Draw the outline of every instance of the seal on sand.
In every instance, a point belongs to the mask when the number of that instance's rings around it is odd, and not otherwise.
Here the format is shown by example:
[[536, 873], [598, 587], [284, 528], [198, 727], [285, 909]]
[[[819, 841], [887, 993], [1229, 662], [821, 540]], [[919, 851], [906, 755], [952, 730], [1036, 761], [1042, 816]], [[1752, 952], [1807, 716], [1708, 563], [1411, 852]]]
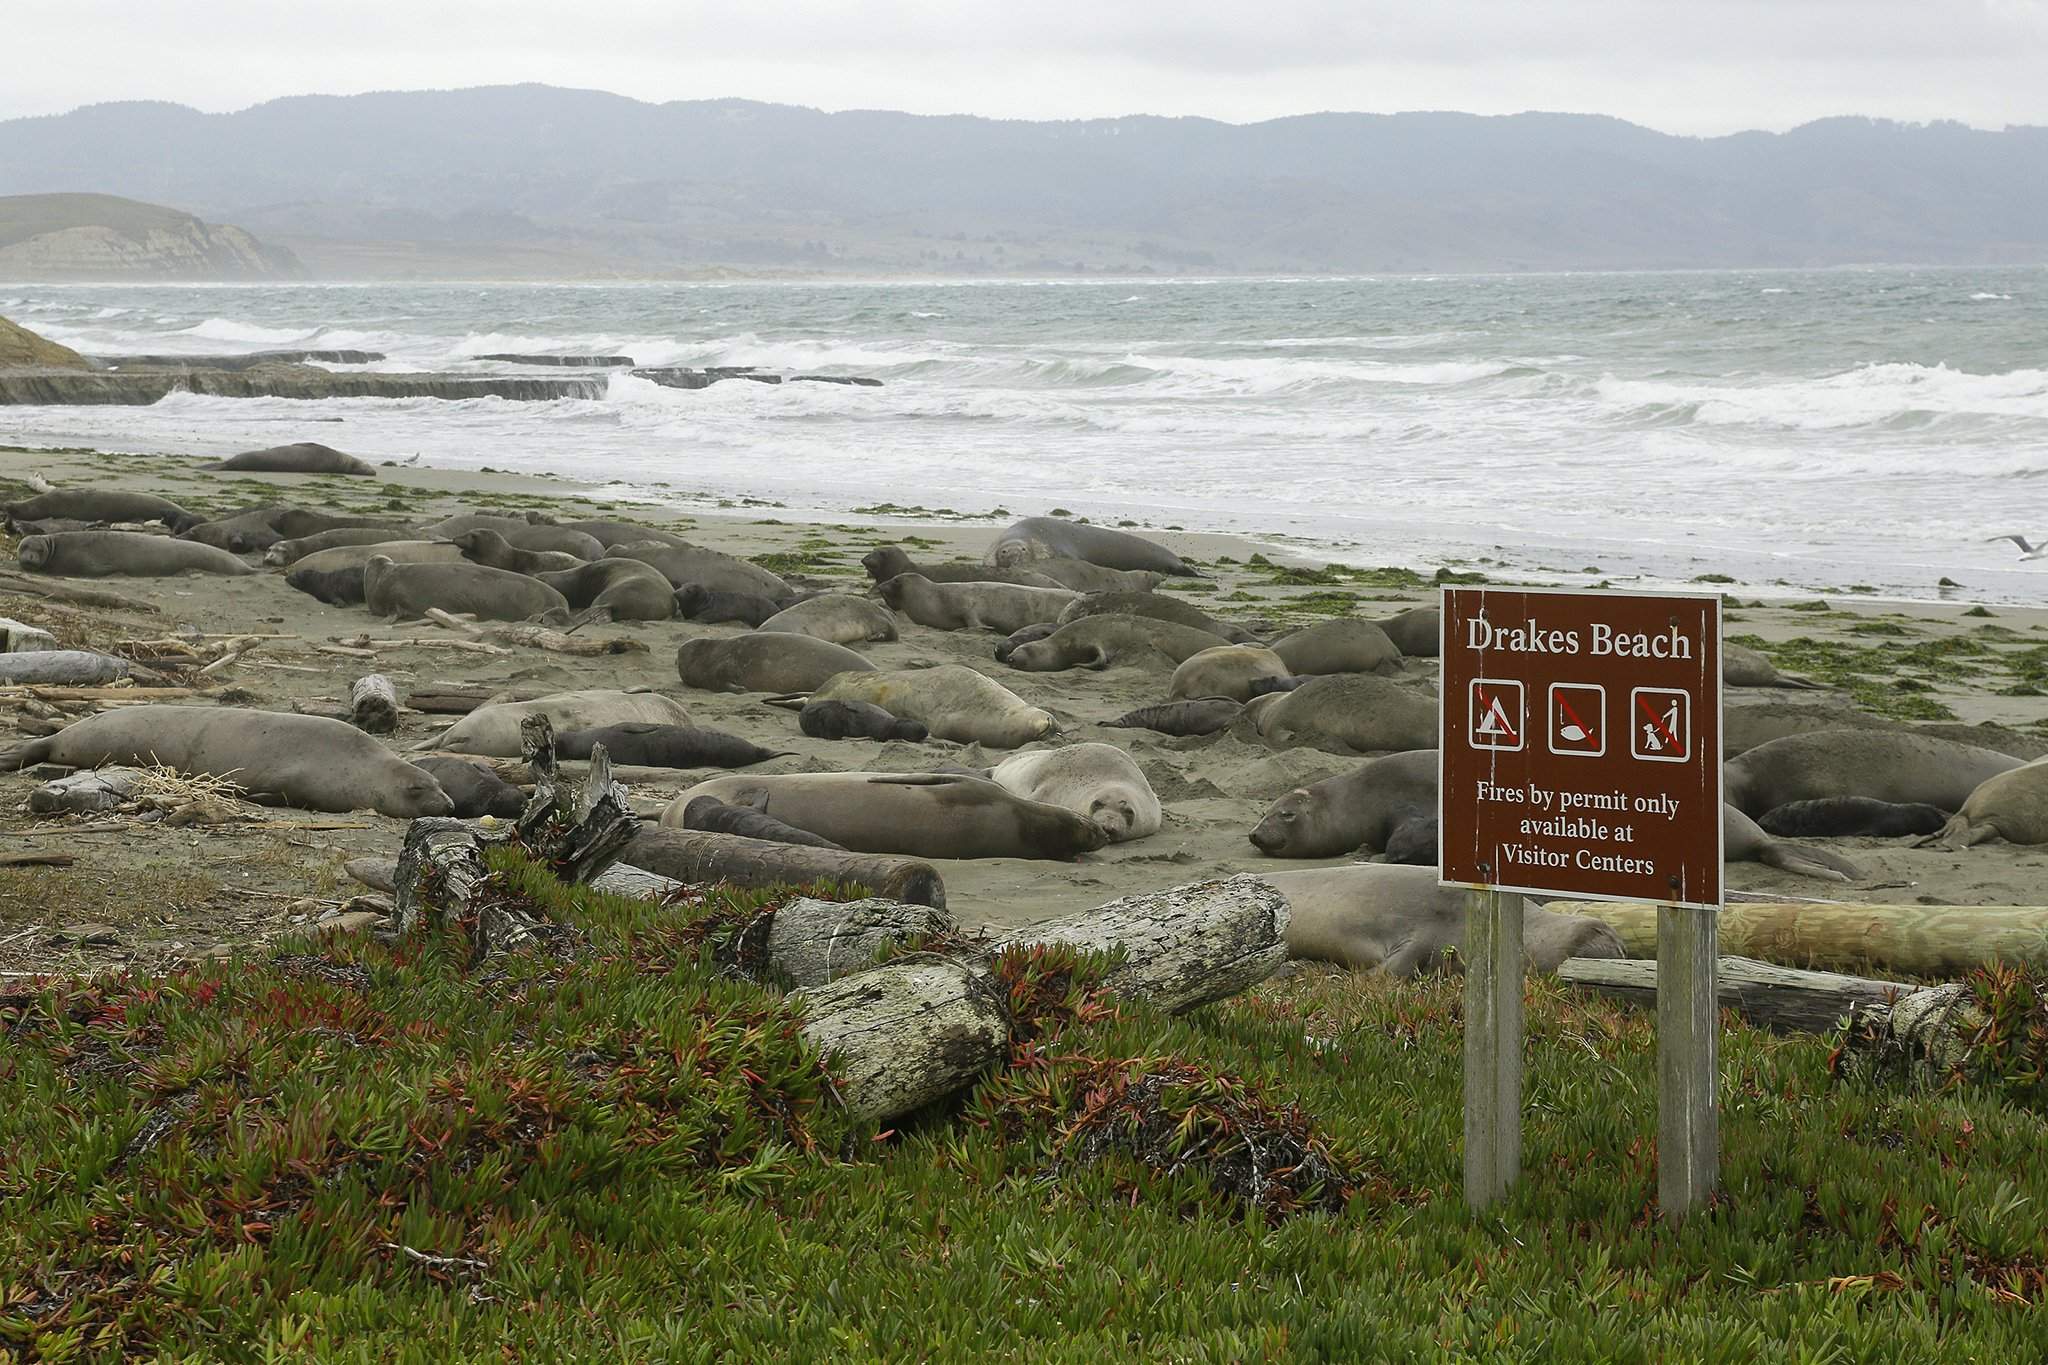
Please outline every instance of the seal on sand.
[[1287, 674], [1305, 676], [1344, 673], [1397, 673], [1403, 653], [1378, 624], [1353, 618], [1325, 621], [1282, 637], [1270, 647], [1285, 662]]
[[688, 726], [692, 716], [683, 704], [653, 692], [628, 692], [603, 688], [558, 693], [525, 701], [488, 703], [470, 712], [448, 730], [419, 744], [416, 748], [501, 757], [517, 757], [522, 754], [521, 723], [528, 715], [546, 715], [556, 735], [614, 725], [643, 724]]
[[461, 555], [459, 548], [445, 541], [388, 541], [362, 545], [338, 546], [306, 555], [290, 567], [285, 576], [286, 585], [331, 605], [352, 606], [364, 603], [366, 566], [371, 557], [379, 555], [398, 563], [460, 563]]
[[1285, 662], [1274, 652], [1263, 647], [1250, 645], [1226, 645], [1211, 648], [1192, 655], [1178, 666], [1169, 685], [1168, 700], [1225, 698], [1242, 703], [1250, 698], [1254, 681], [1286, 677], [1289, 671]]
[[605, 547], [593, 537], [567, 528], [544, 523], [533, 523], [499, 530], [499, 533], [512, 548], [533, 552], [565, 553], [585, 562], [600, 560], [608, 554]]
[[1290, 858], [1336, 857], [1359, 849], [1379, 853], [1405, 827], [1420, 821], [1434, 822], [1438, 797], [1438, 751], [1432, 748], [1393, 754], [1361, 764], [1352, 770], [1290, 791], [1273, 804], [1249, 834], [1250, 841], [1268, 856]]
[[0, 770], [11, 771], [37, 763], [54, 762], [76, 767], [161, 764], [182, 773], [228, 778], [257, 798], [311, 810], [339, 812], [368, 808], [393, 817], [449, 815], [453, 804], [433, 777], [351, 725], [334, 719], [241, 708], [150, 704], [89, 716], [50, 736], [22, 744], [0, 755]]
[[676, 658], [679, 678], [685, 686], [711, 691], [791, 694], [812, 691], [840, 673], [873, 670], [873, 663], [846, 647], [806, 636], [780, 633], [694, 638], [680, 645]]
[[1723, 856], [1727, 862], [1755, 861], [1806, 877], [1844, 882], [1860, 879], [1864, 875], [1856, 864], [1831, 852], [1804, 845], [1785, 843], [1770, 837], [1749, 817], [1731, 805], [1723, 805]]
[[884, 741], [899, 740], [920, 743], [929, 737], [928, 728], [920, 722], [897, 717], [878, 706], [864, 702], [829, 700], [807, 702], [801, 709], [798, 719], [801, 732], [809, 737], [831, 740], [862, 738]]
[[376, 467], [365, 461], [320, 443], [300, 442], [265, 449], [246, 451], [201, 468], [210, 471], [266, 472], [376, 476]]
[[1987, 779], [1971, 792], [1955, 816], [1940, 830], [1922, 843], [1952, 849], [1971, 846], [1999, 836], [2012, 843], [2030, 845], [2048, 843], [2048, 759], [2042, 759]]
[[1437, 705], [1425, 694], [1378, 676], [1366, 674], [1336, 674], [1313, 678], [1297, 689], [1261, 698], [1244, 713], [1258, 735], [1277, 748], [1303, 744], [1338, 753], [1393, 752], [1435, 747], [1438, 728]]
[[994, 659], [1000, 663], [1008, 663], [1018, 648], [1050, 636], [1058, 628], [1051, 623], [1040, 623], [1026, 626], [1010, 633], [994, 650]]
[[615, 621], [658, 621], [671, 619], [675, 611], [675, 592], [658, 570], [640, 561], [622, 558], [602, 558], [562, 572], [544, 572], [537, 575], [538, 580], [561, 592], [572, 609], [606, 608]]
[[468, 561], [488, 567], [530, 575], [578, 569], [586, 562], [568, 552], [523, 550], [514, 546], [495, 530], [480, 527], [461, 532], [450, 538]]
[[414, 760], [415, 765], [431, 774], [451, 800], [455, 817], [467, 819], [488, 815], [514, 820], [524, 812], [528, 797], [520, 788], [503, 780], [488, 766], [472, 759], [454, 756], [431, 755]]
[[569, 605], [559, 592], [531, 577], [468, 563], [400, 563], [383, 554], [371, 554], [364, 570], [364, 603], [372, 615], [402, 619], [421, 618], [429, 607], [453, 613], [471, 613], [481, 620], [525, 621], [536, 619], [555, 626], [569, 623]]
[[567, 731], [556, 736], [556, 754], [565, 759], [588, 759], [593, 745], [601, 743], [615, 763], [668, 768], [718, 767], [735, 769], [787, 755], [790, 751], [770, 751], [738, 736], [685, 724], [631, 722]]
[[756, 628], [773, 617], [782, 609], [779, 602], [754, 594], [710, 591], [699, 584], [692, 583], [674, 591], [677, 616], [681, 618], [707, 624], [737, 621]]
[[190, 572], [237, 577], [258, 571], [226, 551], [209, 546], [148, 533], [109, 531], [80, 531], [22, 538], [16, 552], [22, 568], [40, 573], [72, 577], [170, 577]]
[[940, 630], [983, 629], [1009, 634], [1033, 625], [1052, 623], [1079, 595], [1060, 588], [1039, 588], [1006, 583], [968, 581], [937, 583], [917, 573], [907, 573], [881, 582], [877, 590], [885, 603], [917, 624]]
[[1127, 753], [1113, 745], [1090, 742], [1015, 754], [992, 767], [988, 778], [1016, 796], [1073, 810], [1098, 825], [1112, 844], [1134, 840], [1159, 832], [1163, 818], [1161, 804], [1143, 773]]
[[1157, 572], [1172, 577], [1202, 577], [1166, 547], [1127, 532], [1050, 517], [1029, 517], [1016, 523], [997, 536], [986, 555], [988, 563], [1005, 568], [1040, 559], [1071, 558], [1113, 569]]
[[898, 717], [914, 720], [926, 726], [931, 736], [963, 743], [978, 743], [997, 748], [1013, 748], [1057, 734], [1059, 726], [1051, 713], [1032, 705], [974, 669], [959, 665], [942, 666], [885, 672], [870, 670], [838, 676], [813, 689], [809, 701], [857, 701], [871, 703]]
[[1438, 608], [1414, 608], [1375, 622], [1405, 657], [1438, 657], [1441, 645], [1441, 614]]
[[1258, 638], [1242, 627], [1213, 618], [1191, 604], [1174, 597], [1148, 592], [1099, 592], [1084, 595], [1067, 606], [1056, 620], [1056, 625], [1066, 625], [1091, 616], [1116, 615], [1145, 617], [1167, 621], [1207, 632], [1229, 643], [1259, 643]]
[[[862, 565], [877, 585], [903, 575], [916, 574], [934, 583], [945, 584], [984, 582], [1048, 588], [1061, 587], [1059, 583], [1035, 568], [999, 568], [980, 562], [965, 562], [918, 564], [899, 546], [891, 545], [876, 548], [863, 556]], [[1116, 571], [1096, 569], [1100, 573], [1112, 573]]]
[[1056, 671], [1079, 667], [1101, 670], [1115, 665], [1158, 666], [1162, 660], [1176, 666], [1200, 651], [1228, 643], [1210, 632], [1155, 618], [1123, 615], [1090, 616], [1059, 627], [1045, 638], [1018, 646], [1009, 654], [1008, 666], [1027, 671]]
[[313, 554], [329, 549], [387, 543], [403, 538], [406, 533], [397, 533], [383, 526], [337, 528], [294, 539], [281, 540], [269, 546], [263, 553], [262, 563], [273, 566], [290, 566]]
[[[1358, 865], [1258, 875], [1286, 895], [1291, 912], [1286, 935], [1290, 958], [1326, 961], [1356, 969], [1379, 969], [1402, 980], [1439, 966], [1455, 966], [1463, 945], [1466, 892], [1438, 885], [1435, 868], [1379, 864]], [[1545, 910], [1525, 900], [1523, 912], [1523, 945], [1528, 965], [1541, 972], [1552, 972], [1571, 957], [1624, 958], [1627, 950], [1613, 930], [1597, 919]]]
[[672, 532], [631, 522], [611, 520], [586, 520], [559, 524], [563, 529], [588, 535], [599, 542], [608, 552], [619, 546], [651, 542], [687, 547], [689, 542]]
[[1950, 817], [1948, 812], [1930, 805], [1889, 803], [1862, 797], [1841, 797], [1828, 799], [1796, 801], [1770, 809], [1757, 823], [1769, 835], [1784, 837], [1895, 837], [1931, 834], [1941, 829]]
[[1764, 655], [1755, 650], [1723, 641], [1722, 649], [1723, 684], [1733, 687], [1822, 689], [1823, 685], [1804, 679], [1782, 674]]
[[1906, 728], [1896, 722], [1857, 710], [1853, 705], [1827, 700], [1798, 702], [1782, 699], [1725, 704], [1723, 715], [1723, 758], [1730, 758], [1778, 738], [1821, 730], [1852, 729], [1895, 730]]
[[640, 560], [657, 568], [677, 590], [695, 583], [710, 591], [758, 595], [780, 602], [794, 595], [788, 583], [778, 576], [743, 559], [693, 545], [674, 545], [663, 542], [641, 542], [614, 547], [608, 552], [614, 557]]
[[59, 488], [7, 505], [6, 513], [10, 521], [37, 521], [51, 519], [68, 519], [86, 522], [163, 522], [176, 534], [202, 523], [205, 519], [166, 499], [145, 493], [85, 488]]
[[1228, 728], [1243, 710], [1242, 704], [1223, 698], [1209, 698], [1197, 700], [1174, 702], [1136, 709], [1103, 724], [1110, 728], [1141, 728], [1176, 737], [1208, 735]]
[[689, 788], [661, 816], [662, 825], [681, 825], [690, 803], [703, 795], [754, 806], [765, 814], [824, 837], [851, 851], [947, 859], [1005, 858], [1070, 859], [1103, 847], [1108, 838], [1099, 826], [1070, 810], [1017, 797], [990, 780], [962, 774], [898, 774], [851, 772], [723, 777]]
[[2020, 766], [2020, 761], [1996, 752], [1902, 731], [1837, 730], [1795, 734], [1760, 745], [1724, 763], [1724, 801], [1752, 817], [1792, 802], [1846, 796], [1861, 796], [1892, 803], [1922, 803], [1957, 811], [1982, 781]]
[[242, 554], [267, 549], [282, 540], [303, 538], [335, 529], [368, 527], [384, 530], [392, 540], [413, 534], [406, 525], [385, 519], [338, 515], [286, 504], [273, 504], [241, 510], [226, 517], [192, 526], [181, 533], [181, 538]]
[[849, 594], [827, 594], [794, 603], [757, 627], [763, 632], [800, 634], [841, 644], [897, 640], [898, 630], [895, 619], [886, 607]]
[[722, 833], [765, 841], [845, 851], [841, 846], [828, 839], [777, 820], [750, 805], [733, 804], [708, 795], [696, 797], [685, 806], [680, 824], [685, 829]]

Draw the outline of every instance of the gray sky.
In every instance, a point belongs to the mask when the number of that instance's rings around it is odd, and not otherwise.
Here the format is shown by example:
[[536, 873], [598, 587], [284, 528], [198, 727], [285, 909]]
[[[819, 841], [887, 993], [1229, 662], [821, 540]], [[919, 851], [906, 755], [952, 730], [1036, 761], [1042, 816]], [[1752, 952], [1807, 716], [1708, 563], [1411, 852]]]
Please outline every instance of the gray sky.
[[754, 0], [347, 0], [10, 0], [0, 61], [0, 116], [52, 113], [107, 99], [160, 98], [221, 112], [284, 95], [537, 82], [610, 90], [648, 100], [737, 96], [810, 105], [1047, 118], [1139, 113], [1198, 114], [1238, 121], [1320, 110], [1458, 109], [1491, 114], [1537, 109], [1609, 113], [1673, 133], [1781, 129], [1824, 114], [1859, 113], [1905, 119], [1954, 118], [1982, 126], [2048, 122], [2048, 0], [1266, 0]]

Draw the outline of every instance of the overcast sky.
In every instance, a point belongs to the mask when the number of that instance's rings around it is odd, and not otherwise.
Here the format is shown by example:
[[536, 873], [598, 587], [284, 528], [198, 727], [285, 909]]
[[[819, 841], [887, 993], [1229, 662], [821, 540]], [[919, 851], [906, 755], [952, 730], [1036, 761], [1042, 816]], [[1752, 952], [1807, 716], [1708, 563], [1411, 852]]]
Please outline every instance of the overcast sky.
[[449, 87], [530, 81], [609, 90], [649, 100], [737, 96], [818, 106], [1056, 118], [1141, 113], [1200, 114], [1239, 122], [1319, 110], [1457, 109], [1491, 114], [1536, 109], [1610, 113], [1666, 131], [1696, 134], [1783, 127], [1833, 113], [1961, 120], [1981, 126], [2048, 122], [2048, 0], [1217, 0], [716, 0], [54, 0], [7, 0], [0, 56], [0, 117], [61, 112], [88, 102], [156, 97], [223, 112], [286, 94]]

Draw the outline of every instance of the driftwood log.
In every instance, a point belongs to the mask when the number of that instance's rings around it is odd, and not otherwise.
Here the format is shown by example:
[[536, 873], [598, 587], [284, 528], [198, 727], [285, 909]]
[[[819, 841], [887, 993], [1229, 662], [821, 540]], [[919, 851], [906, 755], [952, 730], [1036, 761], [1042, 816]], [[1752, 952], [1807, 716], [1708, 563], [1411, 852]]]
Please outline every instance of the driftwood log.
[[843, 852], [775, 843], [724, 834], [643, 826], [621, 852], [620, 859], [636, 867], [690, 884], [724, 883], [744, 887], [798, 886], [825, 882], [862, 887], [877, 896], [908, 903], [945, 908], [945, 889], [938, 873], [929, 863], [900, 857]]
[[370, 674], [357, 679], [351, 689], [349, 701], [351, 722], [366, 733], [384, 735], [394, 733], [398, 726], [400, 708], [396, 688], [390, 679], [380, 674]]
[[102, 589], [82, 587], [65, 581], [29, 576], [14, 571], [0, 571], [0, 591], [35, 596], [54, 601], [158, 615], [160, 609], [153, 604]]
[[57, 649], [57, 642], [52, 633], [43, 628], [0, 615], [0, 653], [32, 652]]
[[1010, 1047], [1011, 1020], [1002, 991], [980, 966], [933, 955], [917, 954], [800, 993], [805, 1009], [804, 1035], [837, 1061], [843, 1102], [857, 1119], [879, 1121], [900, 1117], [967, 1086], [1003, 1058]]
[[39, 650], [31, 652], [0, 653], [0, 684], [23, 685], [48, 684], [74, 686], [92, 686], [108, 684], [129, 677], [132, 670], [127, 660], [91, 651], [79, 650]]
[[442, 686], [417, 689], [410, 691], [405, 702], [411, 710], [437, 714], [465, 714], [478, 708], [498, 694], [491, 689], [481, 688], [459, 688]]
[[[1916, 976], [1955, 977], [1996, 960], [2039, 969], [2048, 968], [2048, 906], [1949, 906], [1791, 903], [1729, 905], [1719, 914], [1719, 945], [1730, 953], [1792, 967], [1849, 972], [1869, 967]], [[1655, 956], [1657, 910], [1652, 905], [1549, 902], [1548, 909], [1599, 918], [1617, 931], [1632, 957]]]
[[943, 910], [877, 898], [837, 903], [800, 897], [777, 909], [770, 924], [766, 944], [770, 969], [776, 977], [798, 987], [816, 986], [876, 968], [878, 956], [885, 950], [919, 938], [958, 932], [955, 923]]
[[[1718, 958], [1718, 998], [1720, 1006], [1735, 1010], [1750, 1023], [1779, 1032], [1829, 1032], [1847, 1019], [1875, 1020], [1890, 1013], [1895, 1003], [1926, 988], [1913, 984], [1788, 968], [1735, 955]], [[1558, 966], [1558, 979], [1574, 987], [1645, 1005], [1655, 1004], [1658, 963], [1644, 960], [1572, 958]]]
[[[644, 642], [626, 637], [582, 637], [540, 626], [511, 623], [476, 624], [464, 621], [438, 608], [428, 608], [425, 614], [434, 623], [474, 639], [501, 646], [527, 646], [575, 656], [593, 657], [635, 652], [648, 652], [650, 647]], [[586, 625], [597, 618], [585, 616]]]

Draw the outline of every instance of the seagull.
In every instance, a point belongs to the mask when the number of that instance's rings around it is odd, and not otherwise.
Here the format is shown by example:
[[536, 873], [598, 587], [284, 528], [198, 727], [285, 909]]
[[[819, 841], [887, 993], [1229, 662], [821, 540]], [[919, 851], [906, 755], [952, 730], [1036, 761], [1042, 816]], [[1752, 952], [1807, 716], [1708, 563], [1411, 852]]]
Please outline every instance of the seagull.
[[2016, 534], [2006, 534], [1987, 538], [1992, 542], [2006, 540], [2012, 541], [2021, 549], [2021, 560], [2048, 559], [2048, 543], [2038, 545], [2030, 542], [2026, 537]]

